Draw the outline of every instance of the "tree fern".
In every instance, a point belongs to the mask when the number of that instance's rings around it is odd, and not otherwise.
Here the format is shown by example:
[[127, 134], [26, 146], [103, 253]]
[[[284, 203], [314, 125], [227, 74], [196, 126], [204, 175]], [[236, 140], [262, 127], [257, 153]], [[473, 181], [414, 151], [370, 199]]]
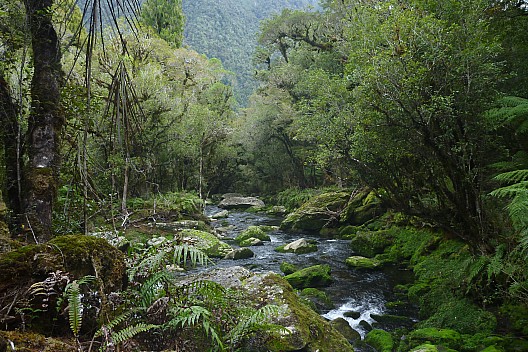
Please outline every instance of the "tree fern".
[[493, 122], [496, 127], [507, 125], [510, 125], [514, 127], [518, 133], [528, 133], [528, 99], [518, 97], [508, 96], [499, 100], [499, 107], [488, 112], [488, 119]]

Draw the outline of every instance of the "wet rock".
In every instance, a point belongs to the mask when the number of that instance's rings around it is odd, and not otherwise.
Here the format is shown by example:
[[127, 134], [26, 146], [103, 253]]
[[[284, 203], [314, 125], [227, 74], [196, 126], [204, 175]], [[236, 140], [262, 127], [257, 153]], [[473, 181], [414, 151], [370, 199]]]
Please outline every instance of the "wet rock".
[[367, 258], [360, 256], [351, 256], [345, 260], [345, 263], [349, 266], [354, 268], [365, 269], [373, 269], [379, 267], [381, 264], [381, 262], [373, 258]]
[[302, 269], [284, 277], [294, 288], [302, 289], [306, 288], [323, 287], [329, 286], [333, 280], [330, 275], [330, 265], [316, 265]]
[[218, 219], [227, 218], [229, 214], [229, 211], [227, 210], [223, 210], [221, 211], [216, 213], [212, 215], [211, 216], [212, 219]]
[[286, 207], [282, 206], [274, 206], [266, 212], [269, 214], [276, 215], [283, 215], [287, 213], [287, 211]]
[[277, 247], [275, 250], [279, 252], [288, 252], [298, 254], [304, 254], [314, 252], [316, 252], [318, 249], [316, 244], [310, 241], [308, 241], [304, 238], [300, 238], [300, 239], [285, 245]]
[[240, 233], [235, 239], [236, 243], [240, 243], [250, 238], [256, 238], [261, 240], [262, 241], [270, 241], [271, 239], [269, 235], [268, 234], [269, 231], [271, 231], [271, 227], [267, 226], [249, 226], [249, 227]]
[[231, 259], [235, 260], [251, 258], [254, 256], [254, 252], [250, 250], [252, 249], [246, 248], [238, 248], [233, 250], [226, 255], [224, 259]]
[[249, 238], [244, 240], [239, 243], [239, 244], [241, 247], [245, 247], [254, 246], [263, 245], [263, 241], [257, 238], [251, 237]]
[[370, 331], [372, 330], [372, 326], [366, 321], [365, 320], [361, 320], [358, 324], [360, 326], [366, 331]]
[[343, 314], [346, 317], [354, 319], [358, 319], [361, 315], [361, 313], [356, 311], [348, 311]]
[[244, 197], [237, 194], [227, 194], [223, 195], [224, 199], [220, 202], [218, 206], [225, 209], [246, 209], [252, 207], [261, 208], [265, 208], [265, 203], [261, 200], [255, 197]]
[[347, 340], [352, 342], [361, 340], [361, 336], [360, 333], [353, 329], [349, 324], [344, 318], [336, 318], [329, 323], [347, 339]]

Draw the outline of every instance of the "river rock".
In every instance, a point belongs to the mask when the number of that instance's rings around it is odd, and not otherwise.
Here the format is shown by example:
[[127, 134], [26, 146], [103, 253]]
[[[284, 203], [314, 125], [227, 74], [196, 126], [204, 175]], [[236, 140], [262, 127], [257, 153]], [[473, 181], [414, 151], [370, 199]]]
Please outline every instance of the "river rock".
[[297, 254], [303, 254], [307, 253], [316, 252], [317, 250], [317, 245], [308, 241], [304, 238], [301, 238], [297, 240], [286, 245], [282, 248], [284, 252], [291, 252]]
[[251, 237], [249, 238], [244, 240], [239, 243], [240, 246], [243, 247], [247, 247], [254, 246], [263, 245], [263, 241], [257, 238]]
[[343, 314], [346, 317], [354, 319], [358, 319], [361, 315], [361, 313], [356, 311], [348, 311]]
[[376, 329], [371, 331], [367, 334], [365, 338], [365, 342], [372, 346], [379, 352], [392, 352], [393, 350], [394, 342], [390, 333], [383, 330]]
[[228, 253], [227, 254], [224, 259], [231, 259], [235, 260], [252, 258], [254, 256], [254, 252], [251, 249], [247, 248], [237, 248]]
[[346, 338], [347, 340], [352, 342], [361, 340], [361, 336], [360, 333], [353, 329], [348, 322], [343, 318], [339, 317], [331, 321], [330, 324]]
[[312, 307], [316, 312], [320, 313], [323, 311], [327, 311], [335, 308], [334, 304], [329, 298], [324, 291], [314, 288], [305, 288], [300, 292], [300, 296], [306, 300]]
[[339, 214], [346, 205], [350, 195], [348, 192], [332, 192], [326, 193], [313, 197], [298, 209], [288, 215], [280, 225], [281, 230], [286, 231], [295, 231], [311, 233], [317, 233], [324, 227], [329, 225], [334, 221], [338, 222]]
[[271, 241], [271, 239], [268, 233], [272, 228], [268, 226], [249, 226], [249, 227], [240, 233], [235, 239], [236, 243], [240, 243], [250, 238], [256, 238], [261, 240], [262, 241]]
[[225, 209], [246, 209], [251, 207], [260, 208], [265, 208], [265, 203], [261, 200], [255, 197], [245, 197], [235, 194], [224, 194], [224, 199], [220, 202], [218, 206]]
[[272, 323], [283, 326], [286, 330], [280, 334], [271, 334], [265, 331], [259, 332], [255, 338], [248, 339], [245, 345], [241, 346], [241, 350], [252, 351], [269, 351], [276, 352], [301, 350], [308, 352], [324, 351], [329, 352], [353, 352], [353, 348], [345, 338], [318, 314], [301, 302], [293, 289], [283, 278], [273, 272], [255, 274], [244, 268], [236, 267], [214, 269], [208, 272], [187, 277], [183, 280], [212, 280], [225, 287], [237, 290], [241, 296], [248, 304], [253, 304], [256, 308], [268, 304], [279, 306], [280, 314], [272, 318]]
[[224, 209], [224, 210], [218, 212], [212, 215], [211, 216], [212, 219], [218, 219], [227, 218], [229, 214], [229, 211]]
[[312, 287], [325, 287], [330, 285], [333, 280], [330, 275], [330, 265], [316, 265], [310, 267], [304, 268], [284, 277], [294, 288], [301, 289]]
[[286, 262], [282, 262], [280, 265], [280, 270], [286, 275], [292, 274], [293, 273], [299, 270], [299, 268], [295, 265], [291, 263]]
[[349, 266], [354, 268], [363, 269], [373, 269], [378, 267], [382, 264], [379, 260], [372, 258], [368, 258], [360, 256], [351, 256], [345, 260], [345, 263]]
[[351, 237], [350, 246], [353, 251], [358, 255], [366, 257], [374, 257], [375, 255], [383, 253], [385, 249], [393, 243], [394, 237], [390, 230], [380, 230], [378, 231], [358, 231], [355, 236]]
[[181, 234], [184, 240], [191, 243], [210, 257], [223, 258], [234, 249], [228, 244], [224, 242], [219, 239], [213, 234], [204, 231], [187, 229], [182, 231], [181, 230]]

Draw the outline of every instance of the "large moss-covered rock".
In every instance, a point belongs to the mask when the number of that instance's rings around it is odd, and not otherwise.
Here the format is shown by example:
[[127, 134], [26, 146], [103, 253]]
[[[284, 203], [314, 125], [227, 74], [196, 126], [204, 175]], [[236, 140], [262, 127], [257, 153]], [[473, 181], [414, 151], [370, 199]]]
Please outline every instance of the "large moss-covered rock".
[[330, 274], [330, 265], [316, 265], [310, 267], [304, 268], [284, 277], [294, 288], [302, 289], [306, 288], [325, 287], [331, 284], [333, 280]]
[[236, 243], [241, 243], [246, 240], [252, 238], [256, 238], [262, 241], [271, 241], [270, 237], [268, 233], [272, 230], [272, 228], [268, 226], [249, 226], [249, 227], [240, 233], [235, 239]]
[[361, 336], [360, 333], [353, 329], [349, 324], [344, 318], [336, 318], [330, 322], [331, 325], [344, 336], [347, 340], [352, 342], [361, 340]]
[[318, 232], [325, 226], [326, 226], [333, 221], [337, 221], [336, 215], [345, 207], [350, 197], [350, 193], [341, 191], [342, 192], [330, 192], [319, 195], [312, 198], [298, 209], [292, 213], [291, 212], [281, 224], [280, 228], [284, 231]]
[[192, 242], [194, 246], [202, 251], [210, 257], [223, 258], [234, 249], [231, 246], [217, 238], [215, 235], [204, 231], [187, 229], [180, 232], [182, 236], [185, 241]]
[[[74, 352], [78, 351], [75, 341], [72, 339], [62, 341], [54, 338], [43, 336], [43, 335], [31, 332], [9, 331], [0, 331], [0, 340], [3, 339], [11, 341], [15, 347], [16, 351], [33, 352]], [[0, 347], [0, 352], [5, 351], [11, 351], [11, 347], [7, 347], [2, 351], [1, 346]]]
[[376, 218], [384, 213], [385, 209], [374, 191], [366, 189], [358, 192], [354, 195], [340, 215], [340, 221], [343, 223], [353, 225], [362, 225]]
[[368, 258], [360, 256], [351, 256], [345, 260], [345, 262], [349, 267], [361, 269], [373, 269], [378, 267], [382, 264], [376, 259], [372, 258]]
[[334, 304], [324, 291], [314, 288], [305, 288], [300, 292], [300, 296], [307, 301], [314, 310], [319, 313], [324, 310], [328, 311], [329, 310], [335, 308]]
[[435, 345], [443, 345], [441, 346], [457, 349], [460, 345], [462, 341], [462, 337], [461, 334], [454, 330], [448, 329], [426, 328], [418, 329], [411, 332], [408, 337], [409, 343], [412, 345], [417, 345], [425, 343], [431, 343]]
[[[10, 316], [5, 322], [8, 328], [14, 329], [30, 325], [32, 330], [46, 335], [69, 331], [69, 326], [64, 316], [60, 315], [56, 308], [58, 302], [68, 283], [88, 275], [96, 276], [97, 280], [86, 289], [94, 294], [84, 294], [83, 299], [95, 298], [90, 304], [93, 308], [85, 310], [86, 316], [94, 317], [93, 311], [100, 309], [100, 300], [95, 292], [103, 292], [107, 294], [123, 289], [126, 278], [126, 267], [123, 253], [111, 245], [105, 240], [91, 236], [73, 235], [57, 237], [45, 244], [37, 245], [28, 245], [7, 253], [0, 255], [0, 307], [11, 306]], [[87, 318], [82, 326], [91, 329], [96, 328], [95, 321]], [[24, 316], [13, 313], [23, 311], [38, 313]]]
[[384, 250], [393, 243], [393, 237], [390, 230], [382, 230], [378, 231], [360, 231], [356, 233], [356, 235], [351, 238], [350, 245], [353, 251], [358, 255], [368, 257], [374, 257], [375, 255], [383, 253]]
[[238, 194], [224, 194], [222, 200], [219, 204], [219, 208], [230, 209], [246, 209], [251, 207], [261, 209], [265, 207], [265, 203], [261, 200], [255, 197], [245, 197]]
[[393, 347], [394, 343], [392, 337], [390, 333], [383, 330], [376, 329], [371, 331], [367, 334], [365, 338], [365, 342], [372, 346], [379, 352], [392, 352]]

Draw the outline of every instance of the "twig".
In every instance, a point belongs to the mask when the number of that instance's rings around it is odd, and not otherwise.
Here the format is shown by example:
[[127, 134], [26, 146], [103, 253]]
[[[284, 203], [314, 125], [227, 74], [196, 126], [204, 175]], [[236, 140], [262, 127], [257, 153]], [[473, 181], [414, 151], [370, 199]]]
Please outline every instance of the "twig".
[[40, 244], [39, 243], [33, 230], [31, 224], [27, 215], [27, 214], [25, 215], [28, 226], [31, 232], [36, 243], [36, 244]]

